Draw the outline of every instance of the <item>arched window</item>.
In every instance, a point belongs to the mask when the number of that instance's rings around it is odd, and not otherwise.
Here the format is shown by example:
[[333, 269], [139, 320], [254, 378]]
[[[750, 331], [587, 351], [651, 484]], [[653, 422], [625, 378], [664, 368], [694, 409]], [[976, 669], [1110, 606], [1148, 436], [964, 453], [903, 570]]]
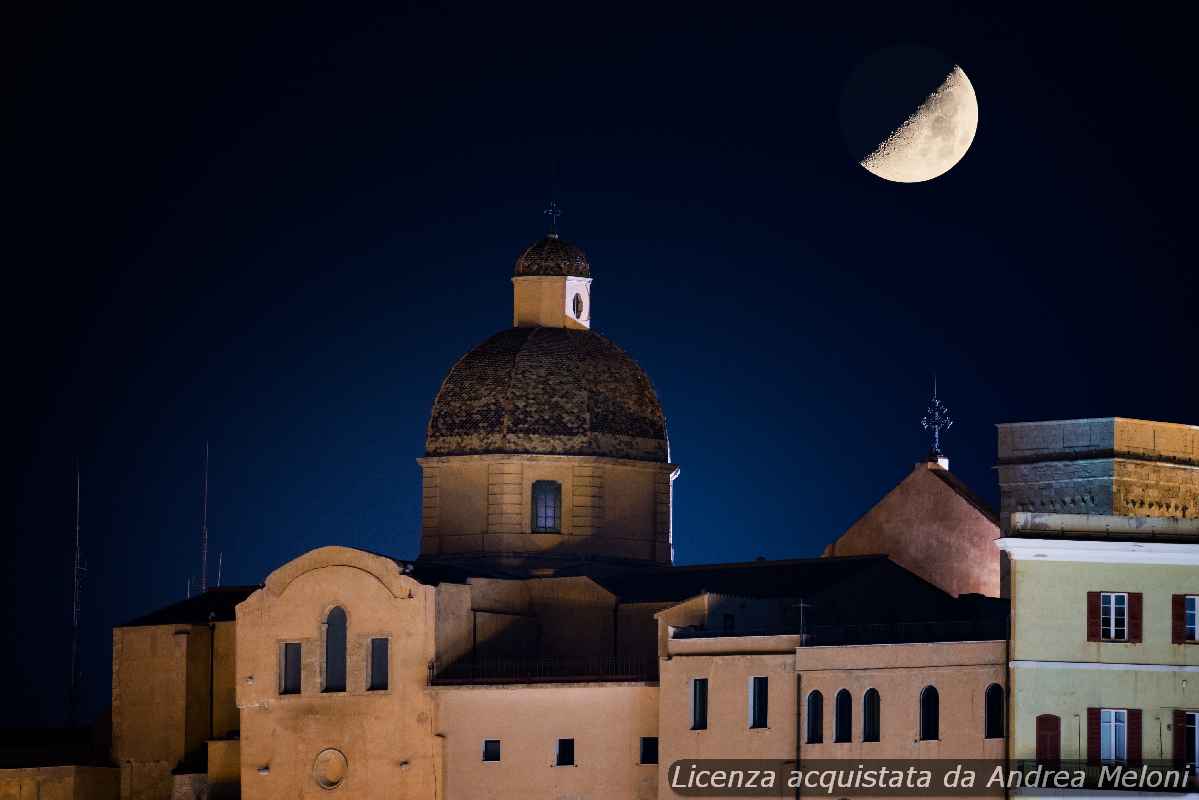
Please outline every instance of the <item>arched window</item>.
[[848, 690], [842, 689], [837, 692], [835, 700], [834, 742], [852, 742], [852, 698]]
[[806, 741], [810, 744], [823, 743], [823, 700], [821, 692], [813, 691], [808, 694], [807, 705], [807, 732]]
[[335, 607], [327, 614], [325, 636], [325, 663], [323, 692], [344, 692], [346, 688], [346, 661], [347, 619], [345, 611], [339, 607]]
[[866, 691], [863, 698], [863, 729], [862, 742], [880, 742], [881, 723], [880, 712], [880, 695], [876, 689], [871, 688]]
[[919, 736], [920, 740], [939, 740], [939, 694], [934, 686], [925, 686], [920, 695]]
[[987, 687], [984, 698], [984, 737], [990, 739], [1004, 737], [1004, 693], [1002, 687], [996, 682]]
[[559, 532], [561, 528], [561, 485], [558, 481], [540, 480], [534, 482], [532, 486], [533, 532]]

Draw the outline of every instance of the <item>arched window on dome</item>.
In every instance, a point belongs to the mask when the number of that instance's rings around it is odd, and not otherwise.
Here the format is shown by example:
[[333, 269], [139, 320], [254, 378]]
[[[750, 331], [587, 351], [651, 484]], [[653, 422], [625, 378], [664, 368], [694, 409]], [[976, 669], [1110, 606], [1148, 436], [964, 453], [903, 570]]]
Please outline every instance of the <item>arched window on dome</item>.
[[561, 532], [561, 485], [558, 481], [538, 480], [533, 483], [532, 488], [533, 532]]
[[328, 613], [325, 623], [325, 662], [323, 692], [344, 692], [346, 688], [346, 667], [347, 619], [346, 612], [340, 607], [335, 607]]

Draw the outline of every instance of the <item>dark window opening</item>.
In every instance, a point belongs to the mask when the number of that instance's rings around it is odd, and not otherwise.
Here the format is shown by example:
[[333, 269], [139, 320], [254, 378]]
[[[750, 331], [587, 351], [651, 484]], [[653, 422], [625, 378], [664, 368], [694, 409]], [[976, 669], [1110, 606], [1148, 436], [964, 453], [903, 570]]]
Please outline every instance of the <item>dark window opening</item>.
[[299, 694], [301, 690], [301, 643], [296, 643], [283, 643], [280, 694]]
[[501, 759], [501, 741], [487, 739], [483, 741], [482, 761], [487, 762], [499, 762]]
[[558, 739], [556, 755], [555, 766], [575, 766], [575, 742], [573, 738]]
[[922, 691], [920, 697], [919, 736], [920, 740], [939, 740], [939, 695], [935, 687], [927, 686]]
[[640, 764], [658, 764], [658, 737], [641, 737], [640, 742]]
[[840, 689], [837, 694], [835, 700], [834, 743], [852, 742], [852, 698], [847, 689]]
[[389, 681], [389, 640], [385, 638], [371, 638], [370, 643], [370, 656], [368, 690], [376, 691], [388, 689]]
[[863, 698], [863, 742], [880, 742], [881, 730], [881, 704], [879, 692], [872, 688], [867, 690]]
[[984, 736], [989, 739], [1000, 738], [1004, 737], [1004, 693], [1002, 687], [998, 684], [991, 684], [986, 688], [984, 702]]
[[344, 692], [346, 688], [346, 657], [347, 619], [345, 611], [339, 607], [335, 607], [329, 613], [326, 620], [325, 645], [325, 670], [323, 692]]
[[694, 678], [692, 682], [692, 730], [705, 730], [708, 726], [708, 678]]
[[561, 527], [561, 484], [556, 481], [540, 480], [534, 482], [532, 487], [533, 513], [533, 532], [559, 532]]
[[823, 703], [822, 694], [818, 691], [813, 691], [808, 694], [807, 707], [807, 732], [806, 741], [810, 744], [823, 743], [823, 724], [822, 717]]
[[1055, 766], [1060, 763], [1060, 718], [1055, 715], [1044, 714], [1036, 716], [1035, 723], [1036, 745], [1036, 758], [1037, 762], [1044, 765]]
[[768, 677], [753, 677], [751, 681], [750, 712], [750, 728], [766, 728], [768, 724]]

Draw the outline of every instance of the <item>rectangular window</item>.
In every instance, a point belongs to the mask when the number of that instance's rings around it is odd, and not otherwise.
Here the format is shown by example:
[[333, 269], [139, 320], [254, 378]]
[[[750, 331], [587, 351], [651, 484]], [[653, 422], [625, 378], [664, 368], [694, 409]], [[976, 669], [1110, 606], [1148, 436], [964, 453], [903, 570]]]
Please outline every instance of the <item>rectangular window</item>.
[[558, 739], [555, 763], [555, 766], [575, 766], [575, 742], [573, 738], [565, 738], [563, 739]]
[[1112, 641], [1125, 641], [1128, 637], [1127, 625], [1128, 621], [1128, 593], [1117, 593], [1103, 592], [1100, 596], [1100, 612], [1101, 636], [1103, 640]]
[[658, 764], [658, 737], [641, 737], [640, 742], [640, 764]]
[[708, 726], [708, 678], [693, 678], [692, 683], [692, 700], [691, 704], [692, 730], [705, 730]]
[[283, 643], [281, 657], [280, 694], [299, 694], [301, 690], [301, 643]]
[[533, 482], [532, 490], [533, 512], [533, 532], [560, 532], [561, 502], [561, 485], [558, 481], [540, 480]]
[[1184, 633], [1186, 641], [1199, 641], [1199, 596], [1189, 595], [1185, 597], [1184, 606]]
[[1127, 741], [1126, 737], [1127, 715], [1126, 710], [1102, 709], [1100, 716], [1100, 733], [1101, 739], [1100, 756], [1102, 761], [1107, 762], [1124, 763], [1127, 759]]
[[374, 691], [387, 690], [389, 685], [389, 638], [371, 638], [370, 643], [368, 690]]
[[768, 697], [768, 677], [752, 677], [750, 681], [749, 694], [749, 728], [767, 728]]
[[482, 762], [499, 762], [501, 759], [501, 740], [483, 739], [482, 756]]

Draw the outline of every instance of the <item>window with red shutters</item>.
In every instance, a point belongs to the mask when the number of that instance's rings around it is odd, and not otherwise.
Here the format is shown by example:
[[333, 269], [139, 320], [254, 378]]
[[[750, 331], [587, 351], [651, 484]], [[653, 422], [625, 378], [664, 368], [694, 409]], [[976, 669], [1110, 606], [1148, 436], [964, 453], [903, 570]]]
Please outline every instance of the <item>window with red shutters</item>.
[[1135, 643], [1141, 643], [1143, 639], [1143, 597], [1142, 593], [1128, 593], [1128, 641]]
[[1087, 763], [1094, 765], [1099, 765], [1101, 758], [1101, 733], [1100, 718], [1101, 708], [1087, 708]]
[[1036, 759], [1039, 764], [1050, 765], [1056, 765], [1060, 763], [1060, 718], [1055, 715], [1046, 714], [1036, 716]]
[[1185, 617], [1186, 595], [1175, 594], [1172, 596], [1171, 611], [1171, 639], [1172, 643], [1182, 643], [1186, 641], [1186, 622]]
[[1101, 641], [1100, 613], [1100, 592], [1095, 591], [1087, 593], [1087, 612], [1086, 629], [1087, 641]]

